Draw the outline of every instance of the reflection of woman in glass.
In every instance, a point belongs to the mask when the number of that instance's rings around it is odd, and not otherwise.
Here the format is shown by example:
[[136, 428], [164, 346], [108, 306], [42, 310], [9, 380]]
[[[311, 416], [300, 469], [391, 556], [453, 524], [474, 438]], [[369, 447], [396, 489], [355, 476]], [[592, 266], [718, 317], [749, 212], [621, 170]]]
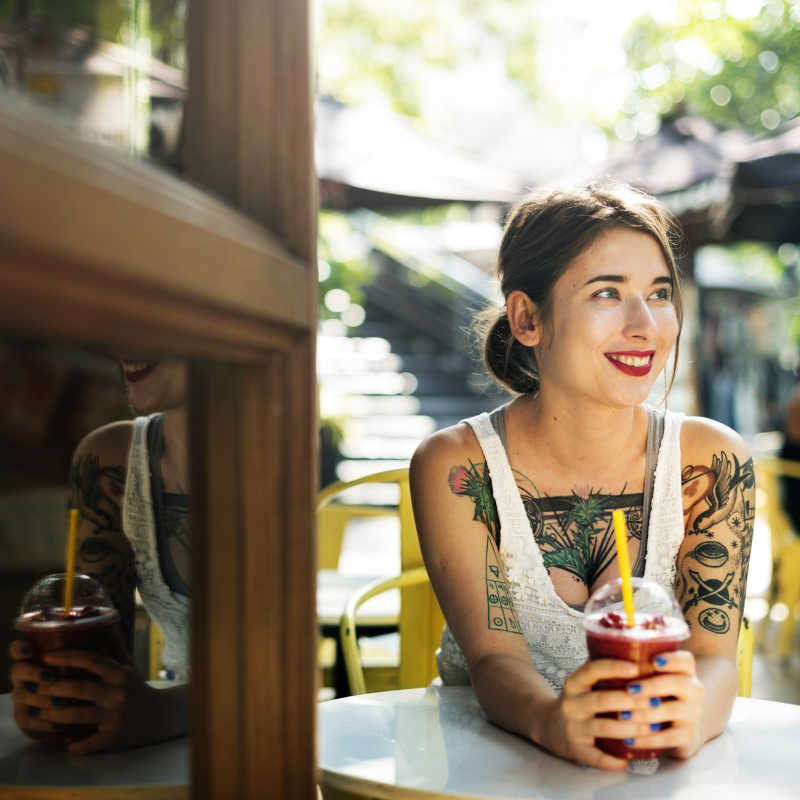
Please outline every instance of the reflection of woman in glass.
[[[105, 585], [119, 611], [129, 644], [133, 643], [134, 589], [138, 589], [146, 608], [164, 632], [163, 663], [178, 685], [165, 689], [152, 689], [132, 666], [78, 651], [53, 653], [44, 660], [55, 667], [79, 667], [95, 673], [97, 681], [69, 681], [57, 679], [53, 671], [43, 670], [26, 661], [25, 643], [19, 641], [12, 643], [12, 681], [16, 722], [25, 731], [47, 731], [60, 724], [97, 724], [97, 733], [70, 746], [70, 752], [77, 754], [149, 743], [185, 734], [188, 726], [188, 642], [191, 544], [188, 523], [188, 484], [186, 399], [187, 381], [186, 364], [176, 361], [147, 362], [125, 359], [122, 364], [130, 404], [138, 415], [134, 420], [111, 423], [87, 435], [76, 449], [70, 475], [73, 499], [80, 510], [77, 569], [98, 578]], [[75, 699], [89, 702], [83, 705], [65, 705]]]
[[[411, 464], [412, 497], [424, 559], [447, 622], [438, 655], [440, 676], [445, 684], [471, 683], [489, 718], [560, 756], [606, 769], [624, 769], [626, 762], [598, 750], [595, 737], [619, 738], [640, 749], [658, 748], [685, 759], [724, 729], [737, 691], [736, 642], [743, 607], [752, 531], [754, 486], [752, 461], [741, 437], [721, 424], [650, 408], [643, 404], [677, 344], [682, 318], [671, 221], [656, 200], [623, 187], [591, 187], [581, 190], [537, 194], [519, 204], [508, 220], [497, 264], [506, 304], [488, 321], [484, 342], [485, 361], [492, 374], [517, 396], [507, 405], [433, 434], [417, 450]], [[633, 571], [674, 590], [692, 633], [686, 649], [656, 657], [653, 677], [638, 678], [635, 665], [623, 660], [587, 660], [582, 610], [590, 594], [619, 576], [611, 517], [614, 507], [625, 511]], [[628, 691], [593, 691], [596, 681], [614, 678], [629, 680]]]

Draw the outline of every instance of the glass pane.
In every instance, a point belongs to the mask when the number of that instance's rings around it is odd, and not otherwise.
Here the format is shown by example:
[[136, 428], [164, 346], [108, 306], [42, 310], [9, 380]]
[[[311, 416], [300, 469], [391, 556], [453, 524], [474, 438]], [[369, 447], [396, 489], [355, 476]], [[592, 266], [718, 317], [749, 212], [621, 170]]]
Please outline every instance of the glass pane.
[[[112, 354], [67, 345], [10, 338], [0, 339], [0, 673], [0, 795], [4, 785], [79, 785], [101, 782], [135, 784], [188, 782], [188, 746], [187, 733], [186, 705], [172, 703], [151, 691], [188, 692], [188, 626], [191, 590], [188, 461], [186, 455], [186, 363], [179, 359]], [[53, 718], [52, 714], [95, 714], [101, 700], [79, 694], [86, 690], [107, 692], [120, 675], [127, 675], [128, 709], [118, 721], [120, 733], [94, 742], [93, 748], [114, 750], [171, 739], [157, 748], [126, 750], [126, 758], [94, 762], [91, 776], [79, 761], [58, 760], [56, 753], [70, 741], [88, 741], [99, 733], [91, 719]], [[76, 571], [93, 577], [102, 588], [82, 578], [69, 602], [61, 584], [52, 580], [35, 599], [28, 591], [46, 575], [64, 572], [69, 523], [68, 505], [78, 509], [75, 553]], [[79, 660], [52, 665], [44, 656], [51, 649], [101, 652], [104, 672], [94, 672]], [[28, 642], [29, 652], [8, 651], [12, 640]], [[25, 701], [6, 695], [12, 689], [25, 691]], [[40, 747], [29, 739], [49, 741], [57, 751]], [[56, 682], [65, 676], [78, 681], [65, 688]], [[144, 714], [131, 714], [130, 708], [148, 709]], [[53, 694], [58, 685], [65, 695]]]
[[0, 0], [0, 89], [20, 92], [35, 102], [59, 111], [64, 125], [83, 138], [108, 144], [137, 157], [148, 157], [173, 168], [179, 167], [183, 102], [186, 93], [185, 68], [185, 25], [187, 0]]

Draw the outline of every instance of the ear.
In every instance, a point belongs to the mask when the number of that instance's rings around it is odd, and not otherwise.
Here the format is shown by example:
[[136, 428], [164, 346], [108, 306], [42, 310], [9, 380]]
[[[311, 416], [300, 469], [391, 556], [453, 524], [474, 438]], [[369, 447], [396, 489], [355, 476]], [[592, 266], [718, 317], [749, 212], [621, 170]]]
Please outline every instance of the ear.
[[514, 290], [509, 295], [506, 302], [506, 307], [510, 328], [513, 335], [520, 343], [528, 347], [535, 347], [541, 342], [541, 323], [538, 308], [526, 293], [520, 290]]

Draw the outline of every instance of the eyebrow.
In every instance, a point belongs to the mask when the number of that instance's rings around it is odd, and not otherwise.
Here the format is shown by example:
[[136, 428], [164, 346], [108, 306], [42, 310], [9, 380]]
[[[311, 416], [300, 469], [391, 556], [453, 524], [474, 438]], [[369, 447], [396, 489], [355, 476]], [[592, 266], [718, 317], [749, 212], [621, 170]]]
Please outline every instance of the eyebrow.
[[[610, 274], [608, 275], [600, 275], [590, 279], [583, 285], [587, 285], [598, 282], [602, 282], [623, 283], [627, 281], [627, 277], [620, 275]], [[652, 283], [655, 284], [673, 284], [673, 279], [669, 276], [659, 276], [654, 279]]]

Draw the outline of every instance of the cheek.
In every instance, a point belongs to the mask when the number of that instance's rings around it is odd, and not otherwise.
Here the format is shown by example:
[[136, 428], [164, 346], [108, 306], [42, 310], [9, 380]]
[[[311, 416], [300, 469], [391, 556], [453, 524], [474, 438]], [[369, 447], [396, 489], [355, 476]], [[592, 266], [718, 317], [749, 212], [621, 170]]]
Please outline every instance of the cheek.
[[679, 326], [676, 313], [673, 309], [663, 309], [663, 313], [659, 314], [656, 319], [657, 326], [660, 338], [671, 346], [677, 339], [679, 331]]

